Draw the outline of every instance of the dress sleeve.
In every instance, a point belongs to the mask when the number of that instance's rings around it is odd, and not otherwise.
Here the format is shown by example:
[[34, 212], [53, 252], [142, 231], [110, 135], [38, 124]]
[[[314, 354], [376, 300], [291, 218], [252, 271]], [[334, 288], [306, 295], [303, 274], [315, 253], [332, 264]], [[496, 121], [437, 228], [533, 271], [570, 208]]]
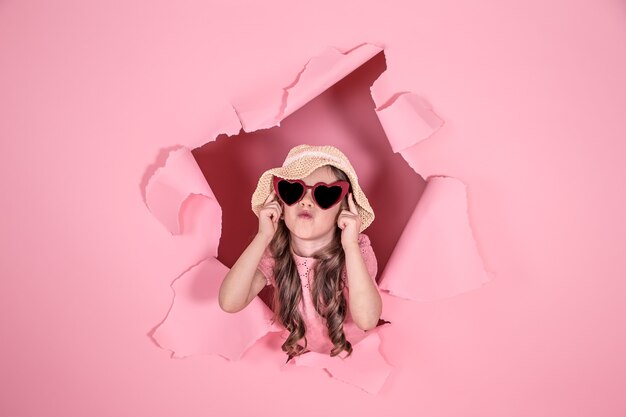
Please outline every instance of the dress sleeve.
[[[377, 260], [370, 241], [369, 237], [365, 234], [361, 233], [358, 240], [360, 251], [369, 274], [374, 283], [378, 287], [376, 280], [376, 276], [378, 271]], [[343, 274], [343, 278], [346, 284], [346, 288], [348, 287], [347, 270], [344, 265]]]
[[271, 254], [269, 247], [268, 246], [265, 250], [257, 268], [263, 273], [266, 279], [266, 285], [274, 285], [273, 268], [274, 268], [275, 260]]

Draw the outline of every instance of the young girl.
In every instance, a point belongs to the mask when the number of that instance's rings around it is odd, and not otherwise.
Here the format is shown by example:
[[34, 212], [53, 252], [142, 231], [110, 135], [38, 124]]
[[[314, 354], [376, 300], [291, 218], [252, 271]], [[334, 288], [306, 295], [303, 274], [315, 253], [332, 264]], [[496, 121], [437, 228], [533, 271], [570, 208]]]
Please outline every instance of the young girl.
[[282, 167], [271, 169], [262, 174], [252, 198], [252, 209], [259, 219], [258, 233], [225, 277], [219, 291], [219, 305], [226, 312], [237, 312], [246, 307], [266, 285], [274, 286], [273, 307], [274, 317], [289, 333], [281, 348], [291, 357], [310, 351], [323, 352], [335, 356], [346, 349], [348, 357], [352, 352], [352, 346], [345, 334], [356, 335], [377, 326], [382, 308], [382, 302], [376, 281], [377, 261], [367, 235], [360, 233], [374, 221], [374, 213], [358, 183], [358, 177], [344, 154], [333, 146], [300, 145], [290, 150]]

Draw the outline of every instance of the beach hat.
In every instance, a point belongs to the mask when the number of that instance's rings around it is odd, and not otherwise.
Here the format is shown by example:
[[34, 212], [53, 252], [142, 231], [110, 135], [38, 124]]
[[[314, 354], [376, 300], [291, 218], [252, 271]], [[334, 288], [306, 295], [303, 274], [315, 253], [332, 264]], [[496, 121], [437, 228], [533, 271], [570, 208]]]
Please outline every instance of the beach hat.
[[257, 218], [267, 198], [274, 188], [274, 176], [289, 180], [302, 179], [318, 168], [327, 165], [331, 165], [345, 172], [349, 179], [357, 209], [361, 222], [360, 233], [371, 224], [375, 217], [374, 212], [358, 182], [358, 176], [346, 156], [338, 149], [331, 145], [317, 146], [302, 144], [291, 149], [281, 167], [269, 169], [262, 174], [252, 195], [251, 206]]

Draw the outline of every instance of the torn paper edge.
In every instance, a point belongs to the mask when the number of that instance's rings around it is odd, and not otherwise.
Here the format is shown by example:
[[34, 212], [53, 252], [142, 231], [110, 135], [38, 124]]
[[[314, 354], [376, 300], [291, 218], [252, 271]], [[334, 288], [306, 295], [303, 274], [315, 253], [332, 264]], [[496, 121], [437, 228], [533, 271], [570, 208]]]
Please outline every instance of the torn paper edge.
[[[362, 64], [384, 49], [366, 42], [346, 53], [336, 53], [336, 49], [330, 48], [320, 55], [311, 59], [297, 75], [294, 82], [283, 88], [283, 96], [280, 105], [273, 116], [248, 120], [248, 115], [254, 111], [244, 111], [232, 105], [232, 113], [221, 119], [223, 125], [214, 136], [213, 141], [219, 134], [236, 135], [243, 129], [247, 132], [278, 126], [282, 120], [306, 104], [315, 97], [356, 69]], [[425, 100], [410, 92], [390, 94], [388, 78], [386, 69], [374, 83], [370, 90], [377, 107], [376, 113], [395, 153], [411, 147], [430, 136], [443, 125], [443, 121], [432, 110]], [[146, 204], [155, 217], [173, 234], [180, 233], [177, 210], [187, 196], [193, 192], [186, 184], [177, 184], [166, 181], [176, 177], [177, 173], [169, 166], [170, 158], [175, 158], [180, 153], [178, 149], [170, 152], [164, 166], [158, 167], [154, 173], [150, 176], [146, 186]], [[317, 82], [307, 78], [307, 72], [317, 63], [334, 71], [332, 76], [322, 79], [317, 89], [305, 88], [297, 88], [303, 83]], [[397, 119], [400, 114], [408, 110], [416, 116], [416, 120], [405, 124], [401, 130], [395, 129], [392, 121]], [[166, 210], [157, 210], [154, 205], [159, 196], [151, 197], [155, 194], [163, 194], [169, 191], [172, 196], [172, 202]], [[207, 183], [206, 188], [194, 192], [204, 195], [211, 199], [215, 198]], [[298, 94], [300, 91], [314, 91], [313, 95]], [[348, 64], [341, 59], [347, 57], [351, 58]], [[264, 108], [272, 109], [267, 102]], [[186, 147], [186, 152], [191, 153], [190, 149]]]

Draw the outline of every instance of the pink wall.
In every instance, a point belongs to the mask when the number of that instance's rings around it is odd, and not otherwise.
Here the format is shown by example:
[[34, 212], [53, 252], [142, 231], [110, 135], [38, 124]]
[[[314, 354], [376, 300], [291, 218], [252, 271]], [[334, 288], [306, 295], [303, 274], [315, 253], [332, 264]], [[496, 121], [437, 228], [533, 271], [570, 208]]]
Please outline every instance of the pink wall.
[[[3, 2], [0, 6], [0, 183], [3, 190], [0, 345], [0, 416], [87, 416], [323, 415], [518, 416], [625, 416], [626, 344], [623, 298], [626, 274], [625, 172], [618, 159], [624, 155], [626, 95], [626, 14], [622, 2], [407, 2], [384, 8], [380, 2], [319, 2], [299, 9], [292, 2], [209, 4], [159, 2]], [[240, 98], [272, 93], [277, 100], [308, 60], [330, 45], [345, 50], [367, 41], [385, 47], [387, 72], [394, 85], [426, 98], [446, 124], [437, 133], [409, 150], [413, 167], [421, 176], [450, 175], [467, 183], [470, 223], [486, 267], [496, 275], [485, 286], [448, 298], [425, 302], [405, 301], [386, 304], [386, 314], [394, 317], [393, 325], [384, 329], [381, 350], [394, 370], [376, 396], [334, 379], [318, 369], [295, 368], [285, 372], [265, 360], [263, 349], [251, 349], [237, 362], [213, 354], [173, 358], [150, 337], [173, 305], [172, 282], [207, 254], [207, 235], [214, 226], [205, 215], [207, 201], [194, 199], [185, 212], [183, 234], [173, 235], [148, 211], [142, 194], [150, 174], [171, 148], [209, 142], [216, 135], [217, 123]]]

